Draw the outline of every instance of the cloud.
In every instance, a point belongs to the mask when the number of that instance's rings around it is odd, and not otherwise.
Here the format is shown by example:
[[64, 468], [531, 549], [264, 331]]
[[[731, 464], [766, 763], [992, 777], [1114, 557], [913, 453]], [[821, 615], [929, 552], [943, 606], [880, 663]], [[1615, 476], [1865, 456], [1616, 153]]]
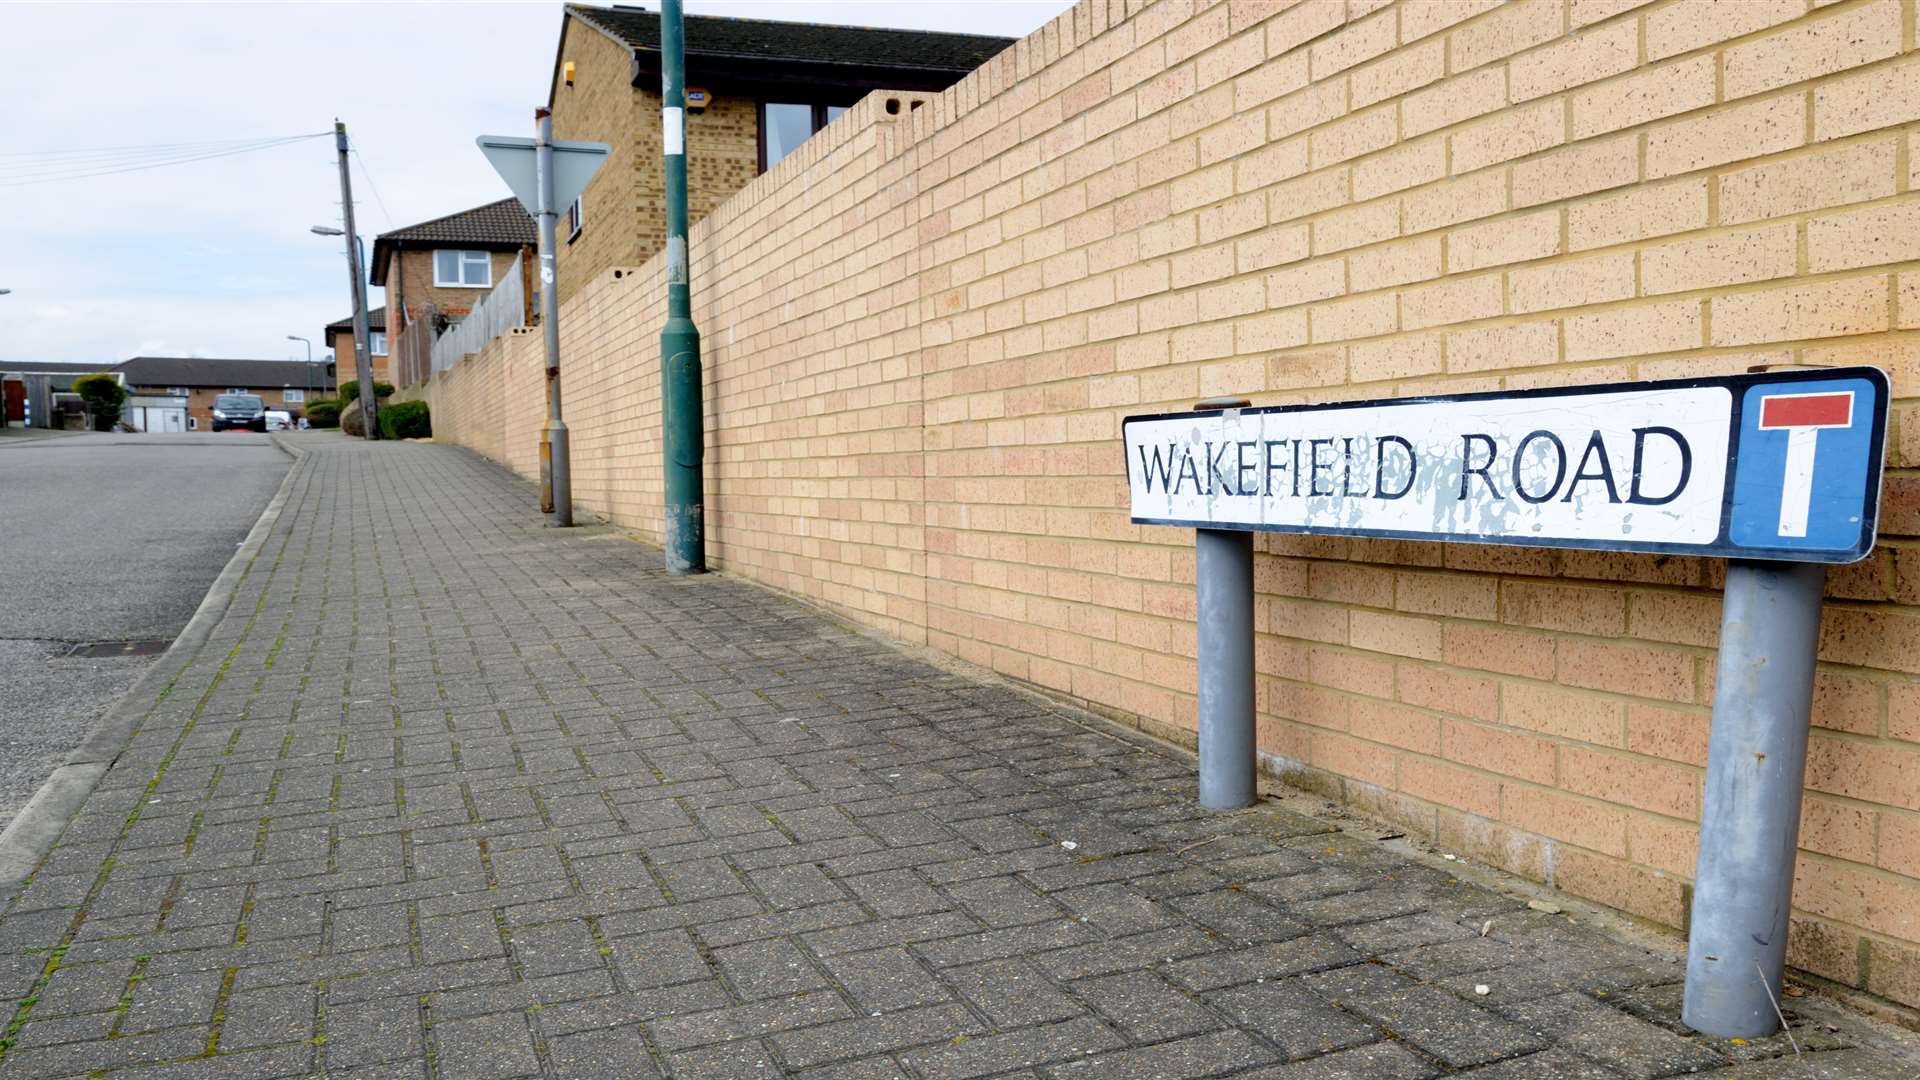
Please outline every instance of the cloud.
[[[362, 155], [353, 172], [357, 222], [368, 246], [379, 232], [460, 210], [508, 195], [472, 143], [478, 133], [531, 134], [533, 106], [544, 101], [561, 17], [560, 3], [429, 4], [10, 4], [0, 8], [0, 100], [8, 101], [8, 144], [0, 149], [0, 185], [47, 160], [30, 152], [324, 133], [339, 116]], [[304, 350], [288, 333], [322, 341], [322, 327], [350, 311], [349, 288], [340, 241], [309, 234], [309, 225], [339, 223], [339, 190], [331, 137], [167, 168], [0, 189], [0, 289], [7, 333], [0, 337], [0, 360], [118, 361], [143, 352], [280, 358]], [[891, 0], [695, 0], [688, 13], [952, 30], [1018, 36], [1068, 7], [1065, 0], [1030, 0], [908, 5]]]

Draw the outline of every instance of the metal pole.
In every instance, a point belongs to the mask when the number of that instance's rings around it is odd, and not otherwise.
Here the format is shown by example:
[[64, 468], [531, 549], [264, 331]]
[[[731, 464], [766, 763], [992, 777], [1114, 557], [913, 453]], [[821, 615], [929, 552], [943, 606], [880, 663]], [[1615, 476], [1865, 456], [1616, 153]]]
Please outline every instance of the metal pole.
[[551, 513], [553, 526], [565, 527], [573, 525], [571, 492], [569, 434], [562, 418], [556, 270], [557, 217], [553, 187], [552, 120], [548, 108], [536, 108], [536, 135], [535, 144], [540, 274], [541, 314], [546, 359], [547, 419], [541, 446], [542, 510]]
[[1713, 1038], [1754, 1038], [1778, 1029], [1774, 1006], [1780, 994], [1787, 941], [1825, 569], [1824, 565], [1734, 560], [1729, 562], [1725, 588], [1701, 832], [1692, 906], [1682, 1020]]
[[[1196, 529], [1196, 597], [1197, 603], [1199, 799], [1203, 809], [1230, 810], [1252, 805], [1257, 796], [1254, 679], [1252, 534], [1244, 530]], [[1197, 401], [1195, 410], [1236, 410], [1252, 404], [1245, 398], [1225, 397]]]
[[1234, 530], [1196, 529], [1199, 733], [1199, 800], [1204, 809], [1229, 810], [1252, 805], [1256, 795], [1254, 699], [1252, 533]]
[[662, 123], [667, 216], [666, 270], [668, 289], [668, 317], [661, 336], [665, 488], [665, 567], [671, 575], [697, 574], [706, 571], [704, 546], [702, 388], [699, 335], [691, 316], [685, 140], [684, 44], [681, 0], [664, 0], [661, 15], [662, 37]]
[[[312, 353], [310, 340], [299, 336], [289, 335], [287, 340], [297, 340], [302, 342], [306, 349], [306, 359], [304, 368], [305, 380], [305, 394], [310, 400], [313, 387], [312, 382]], [[305, 406], [306, 402], [303, 402], [303, 413]]]
[[377, 418], [377, 394], [374, 389], [369, 347], [369, 320], [366, 302], [365, 279], [355, 228], [354, 206], [350, 183], [348, 156], [349, 144], [344, 123], [336, 120], [335, 132], [343, 211], [346, 247], [352, 282], [355, 367], [361, 405], [365, 438], [376, 441], [379, 437]]

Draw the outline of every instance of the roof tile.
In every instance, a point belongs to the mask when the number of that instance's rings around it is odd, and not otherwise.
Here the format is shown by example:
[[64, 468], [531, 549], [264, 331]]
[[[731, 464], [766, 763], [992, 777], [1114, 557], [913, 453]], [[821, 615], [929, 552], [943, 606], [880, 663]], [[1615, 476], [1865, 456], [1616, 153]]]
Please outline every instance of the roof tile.
[[[1014, 43], [1013, 39], [969, 34], [724, 17], [686, 15], [684, 21], [687, 56], [921, 69], [965, 75]], [[660, 13], [630, 6], [599, 7], [568, 5], [570, 13], [627, 42], [631, 47], [658, 52], [660, 48]]]
[[[259, 388], [306, 385], [308, 364], [300, 361], [182, 357], [161, 357], [143, 356], [130, 359], [114, 368], [124, 373], [128, 384], [138, 387], [170, 386], [236, 388], [242, 387]], [[312, 366], [317, 372], [324, 366], [316, 360]]]
[[376, 243], [413, 242], [445, 243], [452, 242], [515, 246], [537, 243], [537, 225], [516, 199], [511, 197], [474, 208], [380, 234]]

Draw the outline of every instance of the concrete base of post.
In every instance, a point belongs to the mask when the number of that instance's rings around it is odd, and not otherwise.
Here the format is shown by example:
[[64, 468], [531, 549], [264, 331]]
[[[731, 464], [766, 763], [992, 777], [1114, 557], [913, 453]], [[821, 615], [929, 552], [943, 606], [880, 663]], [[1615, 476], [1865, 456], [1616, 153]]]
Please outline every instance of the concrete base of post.
[[552, 454], [551, 433], [549, 429], [543, 426], [540, 432], [538, 450], [539, 474], [539, 509], [542, 514], [551, 514], [553, 509], [552, 466]]
[[1196, 531], [1197, 571], [1199, 802], [1209, 810], [1233, 810], [1253, 804], [1257, 795], [1254, 690], [1252, 537], [1247, 531], [1200, 529]]
[[664, 518], [666, 572], [671, 576], [685, 576], [705, 573], [704, 546], [704, 508], [700, 503], [690, 504], [669, 504], [665, 507]]
[[571, 527], [573, 522], [569, 463], [570, 457], [569, 431], [563, 421], [555, 418], [549, 421], [545, 435], [551, 458], [550, 464], [552, 513], [551, 524], [557, 527]]
[[1690, 1027], [1718, 1038], [1755, 1038], [1778, 1030], [1776, 1011], [1784, 969], [1825, 571], [1824, 565], [1734, 560], [1728, 563], [1702, 822], [1693, 898], [1682, 1018]]

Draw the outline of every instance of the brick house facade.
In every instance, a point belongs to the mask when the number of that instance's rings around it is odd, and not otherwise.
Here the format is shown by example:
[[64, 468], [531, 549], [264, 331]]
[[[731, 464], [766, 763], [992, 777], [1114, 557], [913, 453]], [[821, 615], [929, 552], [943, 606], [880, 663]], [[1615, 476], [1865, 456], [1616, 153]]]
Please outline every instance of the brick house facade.
[[[399, 385], [413, 378], [390, 358], [422, 350], [409, 350], [406, 338], [419, 333], [427, 344], [446, 321], [464, 318], [476, 303], [507, 273], [519, 251], [537, 242], [537, 228], [516, 199], [509, 198], [381, 234], [376, 239], [371, 255], [370, 284], [384, 288], [389, 360], [374, 359], [376, 374], [384, 367], [390, 374], [382, 377]], [[353, 370], [352, 352], [335, 350], [342, 372]]]
[[188, 414], [197, 430], [211, 430], [213, 401], [220, 395], [234, 390], [259, 395], [268, 410], [285, 410], [296, 419], [303, 414], [306, 402], [323, 394], [328, 384], [324, 363], [280, 360], [142, 356], [133, 358], [110, 369], [122, 374], [128, 390], [133, 394], [178, 395], [186, 397]]
[[[707, 106], [686, 116], [689, 220], [697, 221], [760, 175], [771, 164], [762, 138], [766, 103], [819, 106], [815, 127], [875, 89], [933, 91], [948, 87], [1013, 42], [995, 37], [697, 16], [685, 17], [687, 85], [708, 92]], [[561, 221], [557, 287], [562, 301], [609, 266], [638, 266], [664, 245], [665, 196], [662, 166], [658, 14], [637, 9], [567, 6], [549, 98], [556, 138], [602, 141], [611, 145], [611, 157], [582, 193], [582, 228], [573, 236], [567, 220]]]
[[[355, 340], [352, 315], [347, 316], [324, 327], [324, 342], [335, 358], [335, 371], [329, 378], [340, 381], [355, 379]], [[368, 311], [369, 332], [373, 342], [370, 359], [376, 381], [391, 381], [392, 377], [384, 307], [375, 307]]]

